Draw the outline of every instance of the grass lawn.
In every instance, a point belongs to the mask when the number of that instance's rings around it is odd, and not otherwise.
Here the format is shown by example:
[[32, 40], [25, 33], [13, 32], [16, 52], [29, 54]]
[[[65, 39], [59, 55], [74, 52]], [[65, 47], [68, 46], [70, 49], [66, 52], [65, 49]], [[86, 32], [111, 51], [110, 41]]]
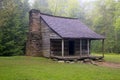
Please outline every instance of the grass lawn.
[[120, 63], [120, 54], [105, 54], [105, 60], [111, 62]]
[[[89, 64], [76, 63], [72, 64], [64, 63], [60, 63], [53, 61], [52, 60], [38, 57], [31, 57], [19, 56], [16, 56], [12, 57], [0, 57], [0, 80], [120, 80], [120, 68], [115, 68], [105, 67], [97, 66]], [[120, 63], [120, 55], [105, 55], [105, 58], [107, 61]]]

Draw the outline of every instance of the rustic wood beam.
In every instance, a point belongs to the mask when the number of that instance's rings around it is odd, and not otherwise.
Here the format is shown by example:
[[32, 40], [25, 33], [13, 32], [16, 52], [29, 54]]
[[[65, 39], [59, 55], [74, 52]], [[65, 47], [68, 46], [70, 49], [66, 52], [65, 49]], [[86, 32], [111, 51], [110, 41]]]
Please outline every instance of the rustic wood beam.
[[82, 40], [80, 38], [80, 58], [82, 55]]
[[51, 53], [51, 46], [52, 44], [50, 39], [50, 58], [52, 54]]
[[102, 55], [104, 58], [104, 39], [102, 39]]
[[89, 40], [89, 56], [91, 53], [91, 40]]
[[90, 52], [89, 45], [89, 39], [87, 41], [87, 45], [88, 55], [89, 57], [89, 50]]
[[62, 38], [62, 57], [64, 57], [64, 40]]

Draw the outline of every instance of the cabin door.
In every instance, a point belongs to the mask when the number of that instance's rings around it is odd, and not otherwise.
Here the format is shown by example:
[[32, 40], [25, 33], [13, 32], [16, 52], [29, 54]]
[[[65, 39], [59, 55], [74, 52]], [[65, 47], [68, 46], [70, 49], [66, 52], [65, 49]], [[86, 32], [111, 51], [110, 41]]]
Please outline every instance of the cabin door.
[[75, 42], [73, 41], [69, 41], [69, 55], [74, 55], [75, 51]]

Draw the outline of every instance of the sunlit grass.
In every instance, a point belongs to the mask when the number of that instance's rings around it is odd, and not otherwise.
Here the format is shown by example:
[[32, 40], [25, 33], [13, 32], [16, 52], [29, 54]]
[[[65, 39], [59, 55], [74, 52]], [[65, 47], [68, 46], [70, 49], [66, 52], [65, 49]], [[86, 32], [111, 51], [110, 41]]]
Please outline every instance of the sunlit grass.
[[[13, 57], [0, 57], [0, 80], [120, 80], [120, 69], [112, 68], [97, 66], [90, 64], [75, 63], [73, 64], [64, 63], [60, 63], [53, 61], [50, 59], [43, 58], [39, 57], [30, 57], [20, 56], [17, 56]], [[120, 61], [119, 57], [115, 55], [106, 55], [105, 59], [108, 61], [116, 61], [116, 60]]]
[[[120, 54], [112, 53], [104, 53], [104, 60], [110, 62], [120, 63]], [[102, 56], [102, 53], [92, 53], [92, 55], [97, 56]]]
[[105, 54], [105, 60], [111, 62], [113, 62], [120, 63], [120, 54]]

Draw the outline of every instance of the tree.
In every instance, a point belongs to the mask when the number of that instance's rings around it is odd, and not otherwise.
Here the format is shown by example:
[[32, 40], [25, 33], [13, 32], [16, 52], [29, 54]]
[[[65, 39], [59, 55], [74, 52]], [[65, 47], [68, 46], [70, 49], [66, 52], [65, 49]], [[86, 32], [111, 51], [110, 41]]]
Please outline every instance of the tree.
[[41, 12], [50, 14], [58, 16], [70, 17], [79, 18], [82, 20], [84, 19], [84, 13], [80, 5], [80, 2], [77, 0], [72, 1], [74, 0], [35, 0], [34, 4], [33, 4], [32, 8], [39, 9]]
[[115, 14], [114, 19], [116, 20], [114, 20], [115, 34], [115, 44], [114, 51], [118, 53], [120, 53], [119, 46], [120, 48], [120, 35], [119, 37], [120, 33], [120, 1], [118, 0], [115, 2], [115, 9], [114, 16]]
[[[118, 44], [119, 42], [119, 29], [116, 27], [119, 27], [119, 22], [118, 24], [119, 18], [118, 19], [119, 14], [119, 10], [120, 4], [119, 6], [119, 1], [113, 0], [97, 0], [92, 4], [95, 5], [91, 8], [93, 8], [91, 12], [92, 13], [88, 13], [88, 16], [90, 16], [89, 20], [91, 20], [91, 23], [92, 29], [98, 33], [99, 33], [105, 36], [106, 37], [105, 42], [105, 51], [107, 52], [111, 52], [111, 53], [115, 52], [119, 53], [120, 52], [119, 49], [120, 45]], [[92, 43], [94, 44], [93, 48], [94, 46], [94, 50], [98, 50], [100, 47], [100, 45], [96, 45], [96, 43]]]
[[26, 18], [26, 14], [29, 13], [25, 11], [29, 9], [25, 9], [26, 6], [24, 5], [28, 2], [24, 1], [23, 2], [19, 0], [19, 1], [14, 0], [8, 1], [10, 0], [5, 0], [3, 1], [3, 5], [4, 9], [3, 7], [0, 11], [0, 27], [1, 25], [0, 29], [1, 33], [0, 38], [1, 36], [0, 41], [0, 55], [8, 56], [13, 55], [24, 54], [25, 43], [26, 37], [26, 33], [28, 25], [26, 24], [28, 24], [28, 20]]
[[50, 0], [35, 0], [32, 6], [32, 8], [40, 10], [42, 13], [50, 13], [50, 11], [48, 7], [48, 1]]

